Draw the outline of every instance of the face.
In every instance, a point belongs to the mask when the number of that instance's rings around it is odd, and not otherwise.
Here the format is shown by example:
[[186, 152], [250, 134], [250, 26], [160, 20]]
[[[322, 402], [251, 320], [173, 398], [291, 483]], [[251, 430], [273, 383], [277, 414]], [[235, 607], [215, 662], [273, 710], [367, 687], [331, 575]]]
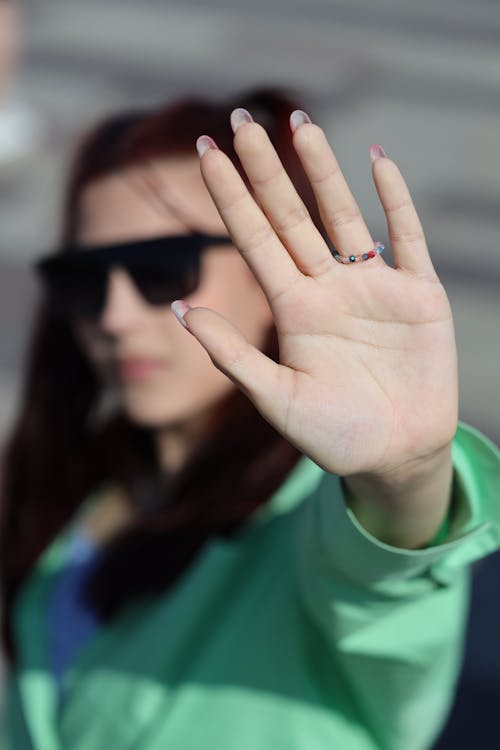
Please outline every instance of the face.
[[[105, 383], [116, 392], [124, 410], [132, 421], [143, 426], [160, 428], [202, 422], [225, 395], [235, 387], [229, 379], [215, 368], [205, 350], [177, 321], [169, 306], [153, 306], [143, 298], [125, 268], [115, 267], [110, 273], [105, 307], [97, 321], [76, 321], [75, 333], [88, 357]], [[77, 242], [83, 245], [94, 245], [188, 233], [193, 229], [212, 234], [227, 234], [200, 175], [198, 159], [172, 158], [156, 164], [155, 180], [168, 197], [166, 202], [157, 201], [159, 194], [137, 189], [142, 176], [138, 170], [112, 175], [90, 185], [82, 195]], [[262, 347], [272, 322], [269, 306], [258, 284], [233, 245], [207, 247], [202, 254], [199, 286], [185, 299], [190, 305], [211, 308], [235, 324], [254, 346]]]

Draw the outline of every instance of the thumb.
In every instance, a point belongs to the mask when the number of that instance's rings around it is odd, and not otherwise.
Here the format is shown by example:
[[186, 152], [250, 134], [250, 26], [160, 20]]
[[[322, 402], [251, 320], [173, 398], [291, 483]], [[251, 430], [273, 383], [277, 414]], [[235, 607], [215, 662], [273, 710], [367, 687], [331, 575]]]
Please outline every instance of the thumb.
[[238, 329], [223, 317], [214, 311], [206, 308], [191, 308], [187, 303], [178, 300], [171, 305], [172, 310], [181, 324], [197, 339], [207, 352], [215, 366], [241, 388], [262, 413], [264, 417], [270, 420], [275, 416], [267, 413], [271, 408], [271, 404], [277, 405], [278, 391], [283, 389], [278, 387], [280, 372], [283, 368], [250, 344]]

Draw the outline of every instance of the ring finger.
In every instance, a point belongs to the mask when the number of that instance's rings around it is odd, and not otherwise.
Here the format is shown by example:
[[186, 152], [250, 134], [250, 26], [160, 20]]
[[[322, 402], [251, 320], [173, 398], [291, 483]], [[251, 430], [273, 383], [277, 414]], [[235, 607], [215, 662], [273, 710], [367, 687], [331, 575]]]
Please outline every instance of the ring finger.
[[294, 146], [315, 194], [322, 221], [328, 234], [336, 249], [343, 255], [357, 254], [371, 250], [374, 246], [374, 242], [332, 150], [322, 129], [298, 115], [294, 121], [298, 123], [293, 136]]

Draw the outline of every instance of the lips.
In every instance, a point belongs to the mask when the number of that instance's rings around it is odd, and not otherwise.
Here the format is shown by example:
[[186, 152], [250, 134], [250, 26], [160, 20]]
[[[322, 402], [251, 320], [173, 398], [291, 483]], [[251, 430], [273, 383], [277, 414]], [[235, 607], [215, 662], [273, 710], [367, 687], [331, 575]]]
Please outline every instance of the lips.
[[118, 361], [118, 372], [121, 379], [125, 381], [139, 381], [147, 379], [151, 377], [163, 367], [163, 361], [151, 358], [126, 358]]

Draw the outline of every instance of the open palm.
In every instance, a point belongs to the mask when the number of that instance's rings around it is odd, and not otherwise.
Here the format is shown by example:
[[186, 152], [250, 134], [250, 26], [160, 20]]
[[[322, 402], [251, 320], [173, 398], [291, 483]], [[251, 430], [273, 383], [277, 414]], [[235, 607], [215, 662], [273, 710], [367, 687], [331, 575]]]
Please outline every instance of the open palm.
[[[396, 267], [389, 267], [380, 256], [346, 265], [337, 262], [303, 205], [262, 127], [249, 121], [236, 129], [235, 146], [256, 196], [250, 194], [232, 163], [209, 139], [203, 138], [202, 175], [234, 242], [261, 285], [271, 307], [279, 338], [280, 360], [277, 364], [257, 350], [228, 322], [214, 312], [200, 308], [188, 311], [184, 320], [218, 367], [241, 387], [264, 416], [282, 434], [327, 471], [345, 476], [362, 472], [385, 473], [432, 455], [452, 440], [457, 424], [457, 368], [453, 323], [447, 296], [434, 271], [419, 221], [404, 180], [393, 161], [379, 153], [372, 166], [375, 184], [387, 218]], [[321, 129], [307, 121], [295, 129], [293, 143], [313, 188], [327, 235], [341, 255], [369, 251], [375, 244]]]

